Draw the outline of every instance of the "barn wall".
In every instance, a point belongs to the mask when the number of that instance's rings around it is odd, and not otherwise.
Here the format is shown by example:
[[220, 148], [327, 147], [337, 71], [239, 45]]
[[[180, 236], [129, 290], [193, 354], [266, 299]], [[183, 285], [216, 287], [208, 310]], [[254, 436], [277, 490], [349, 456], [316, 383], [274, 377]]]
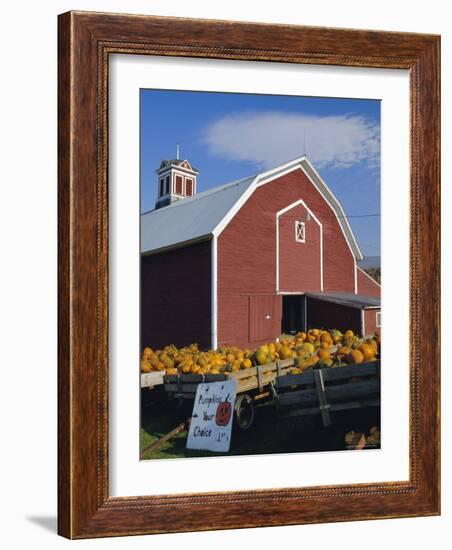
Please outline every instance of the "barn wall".
[[369, 336], [374, 334], [377, 328], [376, 323], [376, 316], [377, 312], [380, 312], [380, 309], [366, 309], [368, 310], [364, 310], [365, 328], [365, 336], [369, 335]]
[[[308, 291], [317, 292], [321, 291], [321, 252], [320, 241], [321, 233], [320, 226], [313, 220], [307, 221], [307, 209], [302, 205], [298, 205], [279, 216], [279, 291], [284, 292]], [[305, 222], [305, 243], [295, 241], [295, 224], [297, 220]]]
[[352, 308], [322, 300], [317, 300], [312, 298], [308, 298], [307, 303], [307, 320], [308, 329], [312, 328], [337, 329], [343, 332], [350, 329], [356, 334], [361, 334], [361, 310], [356, 308]]
[[367, 275], [360, 270], [362, 269], [357, 269], [358, 294], [379, 298], [381, 294], [381, 288], [376, 281], [375, 281]]
[[172, 343], [179, 347], [195, 342], [199, 343], [202, 348], [210, 347], [211, 327], [211, 242], [207, 241], [189, 246], [141, 258], [141, 347], [149, 346], [159, 348]]
[[234, 345], [247, 348], [253, 346], [249, 339], [249, 295], [229, 294], [226, 296], [218, 297], [218, 318], [217, 322], [218, 336], [218, 348], [222, 345]]
[[[243, 342], [248, 329], [248, 296], [256, 294], [276, 294], [276, 213], [298, 200], [302, 199], [323, 225], [324, 277], [324, 291], [333, 291], [354, 292], [354, 259], [339, 225], [331, 209], [300, 168], [263, 186], [259, 186], [218, 237], [218, 344]], [[274, 329], [273, 339], [279, 336], [279, 330]], [[317, 225], [312, 218], [307, 224]], [[305, 284], [297, 279], [296, 285]], [[301, 291], [304, 289], [296, 288], [292, 291]], [[251, 346], [255, 342], [246, 342]], [[291, 240], [295, 238], [292, 232]]]
[[249, 342], [266, 342], [271, 341], [275, 332], [279, 334], [281, 332], [282, 302], [281, 296], [273, 295], [255, 295], [249, 297]]

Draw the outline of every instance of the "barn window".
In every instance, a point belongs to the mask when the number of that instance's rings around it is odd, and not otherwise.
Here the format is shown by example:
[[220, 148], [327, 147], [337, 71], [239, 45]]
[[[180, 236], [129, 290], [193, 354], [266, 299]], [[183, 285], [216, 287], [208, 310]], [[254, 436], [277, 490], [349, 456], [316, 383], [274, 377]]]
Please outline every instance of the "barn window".
[[301, 243], [305, 243], [305, 224], [303, 221], [297, 220], [295, 223], [295, 239], [296, 241]]
[[165, 178], [161, 178], [160, 181], [160, 196], [164, 195], [164, 190]]
[[186, 186], [186, 196], [192, 196], [193, 194], [193, 180], [189, 178], [186, 178], [185, 182]]
[[170, 176], [166, 176], [165, 185], [165, 194], [169, 194], [170, 190]]
[[376, 312], [376, 327], [379, 328], [381, 327], [381, 312]]
[[182, 195], [183, 193], [183, 180], [182, 176], [176, 175], [175, 178], [175, 193], [179, 195]]

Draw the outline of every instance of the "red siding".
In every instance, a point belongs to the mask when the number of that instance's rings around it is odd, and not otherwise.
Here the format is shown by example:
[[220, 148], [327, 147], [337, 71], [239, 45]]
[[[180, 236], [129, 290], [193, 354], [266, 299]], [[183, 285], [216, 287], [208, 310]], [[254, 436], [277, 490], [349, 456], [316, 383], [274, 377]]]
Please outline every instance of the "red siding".
[[380, 312], [380, 309], [366, 309], [368, 310], [364, 310], [365, 330], [365, 336], [369, 335], [370, 336], [374, 334], [376, 330], [377, 326], [376, 325], [376, 318], [377, 312]]
[[142, 257], [141, 262], [141, 347], [149, 346], [159, 348], [172, 343], [178, 346], [183, 346], [197, 341], [203, 348], [210, 347], [211, 329], [211, 243], [208, 241], [154, 255]]
[[[218, 238], [218, 343], [243, 343], [244, 335], [248, 335], [248, 296], [259, 294], [276, 294], [276, 213], [298, 200], [302, 199], [323, 225], [324, 283], [324, 291], [334, 291], [355, 292], [354, 277], [355, 265], [353, 256], [332, 210], [304, 173], [298, 169], [258, 188], [237, 213]], [[307, 231], [317, 223], [312, 219], [307, 224]], [[275, 326], [274, 338], [280, 335]], [[307, 280], [303, 285], [313, 284]], [[303, 288], [297, 288], [296, 291], [303, 291]], [[291, 241], [295, 239], [293, 231]], [[302, 281], [296, 280], [297, 286]]]
[[245, 348], [255, 345], [249, 341], [249, 296], [238, 293], [218, 296], [218, 315], [217, 319], [218, 335], [218, 346], [227, 344], [240, 346]]
[[[307, 222], [307, 209], [302, 205], [298, 205], [279, 216], [279, 290], [283, 292], [312, 291], [321, 291], [321, 272], [320, 227], [312, 218]], [[295, 238], [295, 224], [297, 220], [303, 221], [305, 225], [305, 243], [297, 242]]]
[[281, 332], [281, 300], [279, 296], [273, 295], [249, 296], [249, 342], [268, 341], [272, 339], [275, 332]]
[[381, 286], [368, 275], [358, 268], [357, 271], [358, 293], [362, 295], [380, 298], [381, 292]]

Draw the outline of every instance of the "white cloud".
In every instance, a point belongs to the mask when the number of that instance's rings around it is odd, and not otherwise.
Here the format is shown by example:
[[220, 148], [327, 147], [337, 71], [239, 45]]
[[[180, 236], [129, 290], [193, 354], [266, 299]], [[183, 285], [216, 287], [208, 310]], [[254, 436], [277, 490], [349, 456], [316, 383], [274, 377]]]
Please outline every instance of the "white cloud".
[[306, 149], [309, 159], [319, 168], [346, 168], [359, 163], [375, 166], [379, 164], [380, 134], [379, 125], [364, 117], [355, 115], [327, 116], [313, 116], [304, 114], [272, 111], [268, 112], [250, 112], [230, 114], [213, 122], [204, 129], [201, 139], [208, 147], [210, 153], [229, 160], [250, 161], [257, 163], [261, 168], [269, 168], [302, 155], [305, 151], [304, 144], [306, 134]]

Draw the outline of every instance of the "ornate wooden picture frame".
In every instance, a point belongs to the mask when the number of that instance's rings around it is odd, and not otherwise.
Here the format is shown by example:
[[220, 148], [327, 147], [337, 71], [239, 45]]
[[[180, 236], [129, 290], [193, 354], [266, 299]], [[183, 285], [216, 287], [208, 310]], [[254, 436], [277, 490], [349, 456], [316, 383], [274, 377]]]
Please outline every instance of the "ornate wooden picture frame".
[[[80, 12], [70, 12], [59, 16], [58, 193], [59, 222], [58, 267], [59, 316], [58, 321], [58, 389], [59, 409], [58, 532], [67, 538], [78, 538], [298, 524], [369, 519], [435, 515], [440, 514], [440, 361], [439, 357], [440, 311], [440, 37], [431, 35], [322, 28]], [[108, 436], [108, 278], [108, 79], [109, 55], [120, 54], [175, 56], [409, 70], [411, 119], [410, 154], [410, 448], [408, 481], [263, 490], [152, 496], [148, 497], [109, 497], [108, 470], [109, 455]]]

